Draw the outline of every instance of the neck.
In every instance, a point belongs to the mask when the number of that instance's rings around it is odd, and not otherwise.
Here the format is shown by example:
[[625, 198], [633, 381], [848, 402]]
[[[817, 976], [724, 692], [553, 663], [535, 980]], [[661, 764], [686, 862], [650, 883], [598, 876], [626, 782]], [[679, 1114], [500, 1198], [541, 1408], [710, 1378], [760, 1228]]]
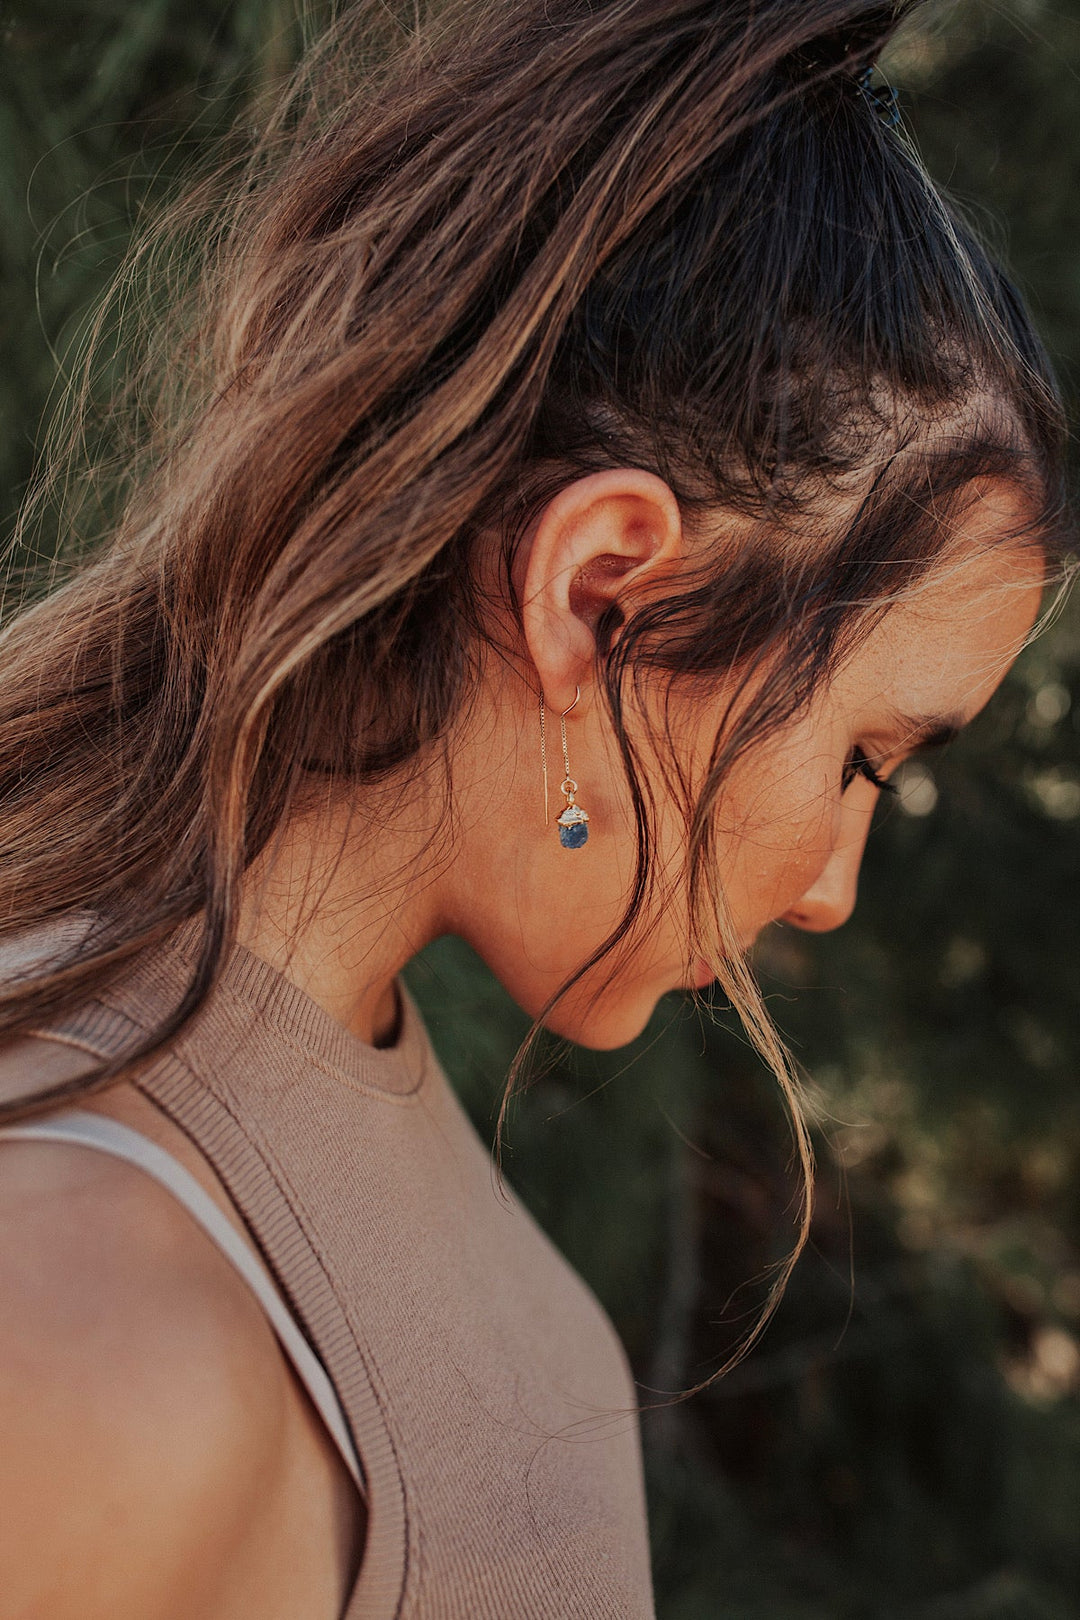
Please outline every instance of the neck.
[[[435, 829], [421, 804], [404, 805], [396, 800], [392, 815], [341, 807], [291, 818], [246, 876], [238, 941], [271, 964], [360, 1039], [377, 1046], [393, 1043], [400, 1011], [394, 981], [406, 961], [442, 932], [439, 884], [428, 869]], [[390, 821], [394, 828], [393, 841], [385, 836]]]

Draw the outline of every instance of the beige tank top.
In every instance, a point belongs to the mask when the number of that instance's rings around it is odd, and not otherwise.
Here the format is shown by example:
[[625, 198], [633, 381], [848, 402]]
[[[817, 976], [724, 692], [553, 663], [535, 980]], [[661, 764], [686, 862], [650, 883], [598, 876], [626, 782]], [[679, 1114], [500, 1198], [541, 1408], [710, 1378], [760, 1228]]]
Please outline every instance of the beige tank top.
[[[365, 1555], [345, 1620], [644, 1620], [653, 1615], [635, 1393], [621, 1346], [597, 1301], [503, 1185], [440, 1068], [416, 1010], [406, 994], [399, 1044], [387, 1051], [362, 1044], [261, 959], [239, 948], [197, 1026], [138, 1084], [194, 1140], [220, 1176], [336, 1393], [362, 1466], [369, 1519]], [[56, 1041], [103, 1055], [120, 1050], [177, 1000], [190, 967], [178, 944], [155, 953], [125, 984], [56, 1026], [42, 1046], [56, 1053]]]

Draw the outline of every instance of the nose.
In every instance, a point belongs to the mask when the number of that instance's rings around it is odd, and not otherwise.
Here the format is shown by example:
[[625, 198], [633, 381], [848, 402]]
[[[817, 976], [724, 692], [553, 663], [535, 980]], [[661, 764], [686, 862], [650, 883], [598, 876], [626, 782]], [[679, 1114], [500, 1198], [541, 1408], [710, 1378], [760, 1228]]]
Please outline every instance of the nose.
[[821, 870], [799, 899], [784, 914], [781, 920], [809, 932], [826, 932], [840, 927], [850, 919], [856, 904], [859, 874], [872, 816], [861, 806], [845, 806], [841, 812], [837, 838]]

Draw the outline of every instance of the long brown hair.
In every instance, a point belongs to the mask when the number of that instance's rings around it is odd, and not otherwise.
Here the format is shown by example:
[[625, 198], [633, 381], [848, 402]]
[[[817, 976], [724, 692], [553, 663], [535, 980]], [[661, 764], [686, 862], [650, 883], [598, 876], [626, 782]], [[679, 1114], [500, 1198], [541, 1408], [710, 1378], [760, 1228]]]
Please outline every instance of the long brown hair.
[[[473, 564], [477, 536], [499, 526], [506, 570], [531, 517], [558, 486], [587, 469], [636, 464], [668, 480], [687, 516], [732, 509], [745, 540], [662, 601], [600, 621], [597, 667], [637, 808], [639, 858], [625, 919], [595, 962], [628, 933], [651, 890], [651, 805], [626, 712], [636, 682], [663, 673], [675, 684], [744, 674], [758, 684], [754, 707], [720, 724], [707, 783], [686, 805], [696, 938], [788, 1094], [804, 1169], [811, 1156], [794, 1073], [743, 959], [727, 938], [713, 855], [717, 807], [731, 761], [796, 713], [874, 617], [939, 559], [973, 479], [1001, 475], [1023, 488], [1037, 543], [1053, 549], [1062, 511], [1062, 418], [1047, 365], [1015, 293], [929, 181], [866, 74], [910, 5], [847, 0], [441, 0], [424, 24], [357, 0], [311, 53], [252, 150], [221, 165], [138, 246], [117, 292], [122, 303], [149, 263], [167, 267], [148, 373], [160, 386], [138, 396], [139, 451], [120, 473], [121, 504], [93, 555], [74, 540], [66, 578], [7, 628], [0, 681], [0, 916], [10, 937], [72, 912], [86, 919], [68, 953], [29, 966], [0, 989], [0, 1039], [30, 1031], [91, 996], [188, 917], [202, 919], [198, 961], [183, 1001], [122, 1060], [9, 1109], [15, 1116], [102, 1086], [160, 1052], [205, 1003], [234, 937], [242, 876], [315, 777], [363, 786], [408, 769], [440, 744], [470, 691], [483, 624]], [[48, 478], [23, 519], [25, 536], [48, 498]], [[100, 497], [92, 471], [78, 512]]]

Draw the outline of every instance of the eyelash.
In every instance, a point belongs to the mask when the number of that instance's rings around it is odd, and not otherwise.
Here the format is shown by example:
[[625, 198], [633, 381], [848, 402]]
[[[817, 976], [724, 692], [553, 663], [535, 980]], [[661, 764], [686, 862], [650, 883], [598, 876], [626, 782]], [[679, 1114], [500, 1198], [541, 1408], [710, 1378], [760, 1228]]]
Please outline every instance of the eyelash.
[[843, 791], [847, 790], [857, 775], [861, 775], [880, 791], [894, 795], [898, 794], [899, 790], [895, 784], [884, 778], [877, 772], [862, 749], [856, 746], [853, 750], [844, 768], [843, 779]]

